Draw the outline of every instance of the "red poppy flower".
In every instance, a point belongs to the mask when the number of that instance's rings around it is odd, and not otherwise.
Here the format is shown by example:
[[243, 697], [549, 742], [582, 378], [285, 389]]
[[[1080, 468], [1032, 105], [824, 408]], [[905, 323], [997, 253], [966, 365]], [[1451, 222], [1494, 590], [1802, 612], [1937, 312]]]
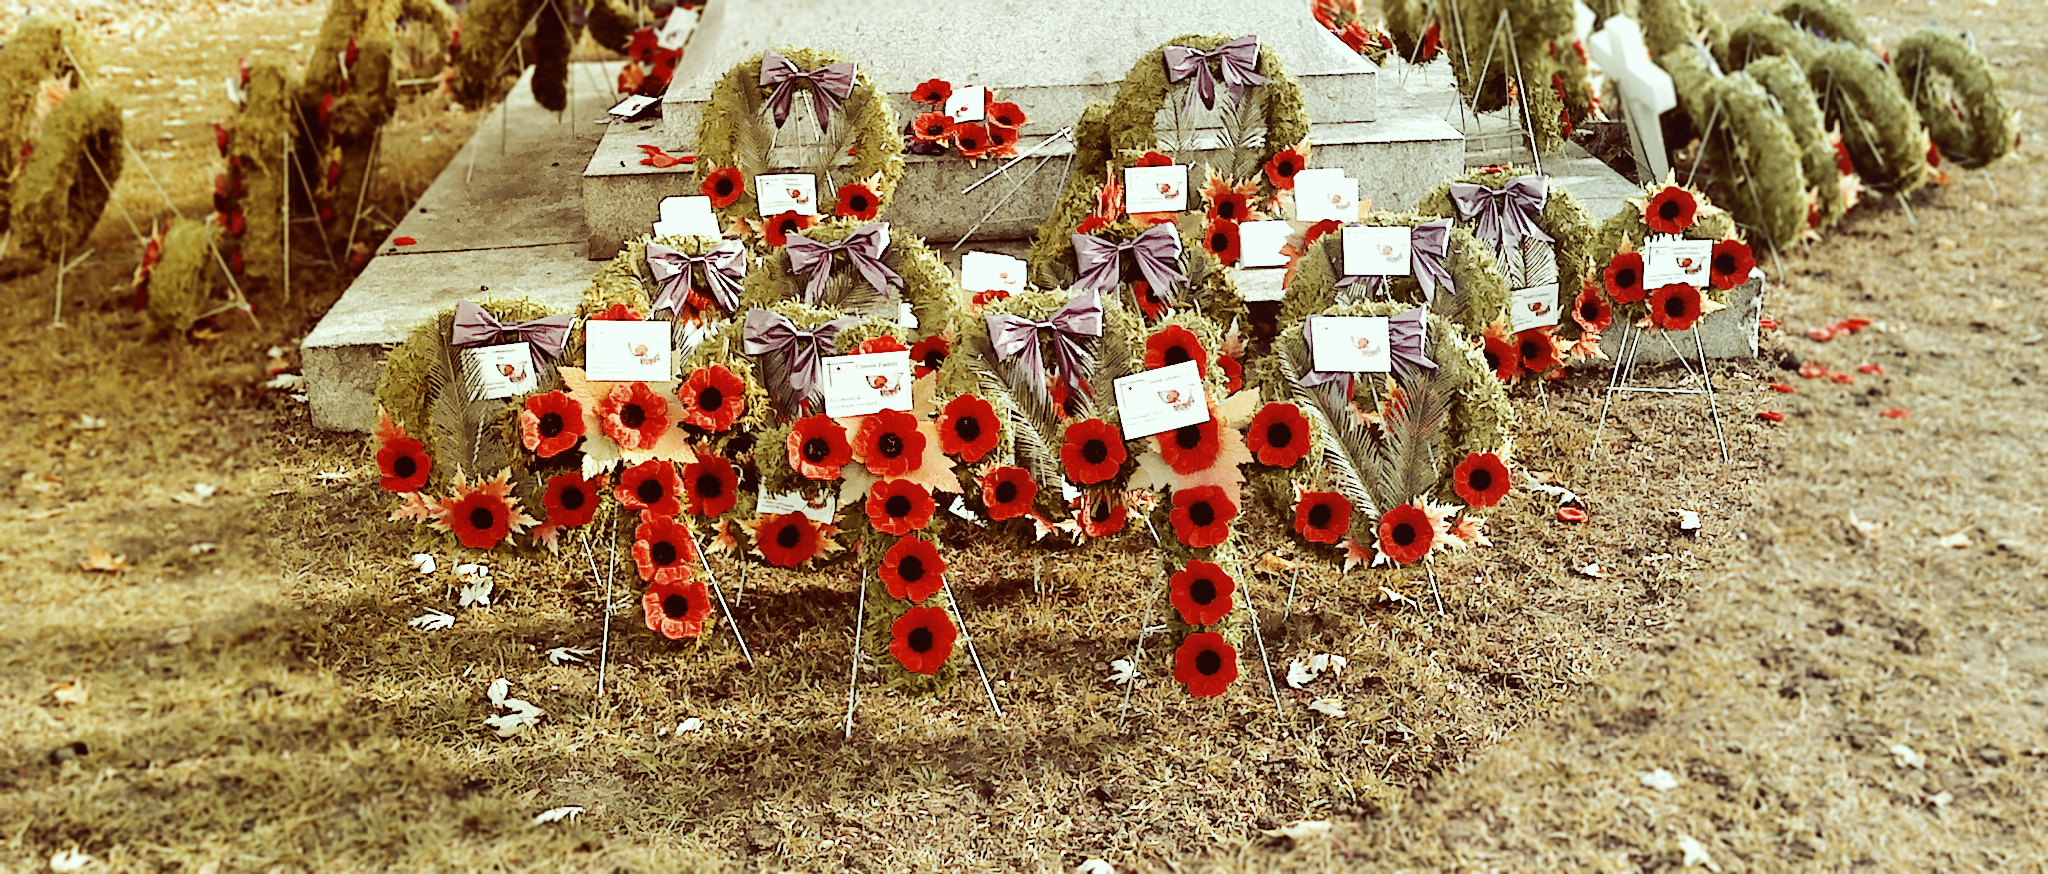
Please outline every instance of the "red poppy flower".
[[1523, 373], [1518, 344], [1507, 338], [1488, 333], [1483, 338], [1483, 353], [1488, 367], [1501, 382], [1512, 382], [1520, 377]]
[[710, 199], [711, 205], [716, 209], [724, 209], [733, 205], [745, 192], [745, 177], [737, 167], [721, 167], [709, 174], [700, 185], [700, 193]]
[[710, 617], [711, 606], [704, 582], [693, 578], [672, 579], [653, 583], [643, 596], [643, 610], [647, 627], [652, 631], [670, 640], [694, 639], [701, 634], [704, 621]]
[[1221, 449], [1217, 419], [1212, 415], [1206, 422], [1185, 426], [1155, 435], [1162, 457], [1175, 472], [1184, 475], [1199, 473], [1213, 466]]
[[1757, 417], [1762, 420], [1776, 423], [1784, 421], [1786, 417], [1784, 413], [1778, 411], [1765, 409], [1757, 411]]
[[1688, 283], [1674, 283], [1660, 287], [1651, 293], [1649, 300], [1649, 319], [1654, 326], [1664, 330], [1683, 331], [1691, 328], [1702, 313], [1702, 302], [1699, 290]]
[[1313, 244], [1322, 237], [1337, 230], [1343, 224], [1335, 220], [1325, 219], [1311, 224], [1304, 232], [1304, 248]]
[[1189, 361], [1196, 362], [1199, 376], [1207, 377], [1207, 354], [1199, 339], [1188, 329], [1179, 325], [1168, 325], [1146, 338], [1145, 368], [1149, 370]]
[[811, 217], [790, 210], [769, 218], [763, 228], [764, 238], [768, 245], [775, 247], [786, 247], [788, 235], [808, 229], [812, 222]]
[[1000, 521], [1020, 517], [1031, 512], [1038, 490], [1037, 484], [1028, 471], [1017, 467], [1006, 466], [994, 468], [980, 479], [983, 499], [991, 519]]
[[671, 518], [651, 516], [636, 527], [632, 551], [641, 580], [648, 582], [679, 581], [694, 577], [699, 554], [688, 528]]
[[650, 449], [664, 437], [670, 425], [667, 403], [644, 382], [632, 382], [615, 385], [599, 403], [597, 413], [602, 432], [625, 449], [637, 450]]
[[865, 510], [870, 523], [878, 530], [891, 535], [901, 536], [927, 527], [936, 508], [934, 499], [927, 487], [904, 479], [878, 481], [869, 489], [865, 502]]
[[1208, 205], [1207, 216], [1211, 222], [1219, 221], [1244, 222], [1249, 215], [1249, 206], [1244, 195], [1232, 189], [1227, 188], [1213, 195]]
[[910, 349], [910, 358], [914, 366], [914, 378], [922, 378], [939, 370], [950, 353], [950, 342], [943, 334], [933, 334], [917, 341]]
[[954, 136], [957, 126], [951, 117], [941, 112], [926, 112], [921, 114], [914, 120], [911, 130], [911, 136], [915, 141], [927, 143], [936, 143], [948, 140]]
[[684, 510], [694, 515], [712, 517], [720, 515], [732, 509], [736, 502], [738, 483], [738, 472], [727, 459], [713, 455], [699, 455], [697, 460], [683, 466], [681, 481]]
[[1603, 273], [1603, 283], [1608, 294], [1616, 303], [1632, 303], [1642, 300], [1645, 294], [1643, 279], [1644, 266], [1641, 254], [1636, 252], [1621, 252], [1614, 255]]
[[1293, 530], [1312, 543], [1337, 544], [1349, 530], [1352, 504], [1337, 492], [1308, 492], [1297, 501]]
[[1100, 420], [1093, 418], [1069, 424], [1064, 431], [1065, 440], [1059, 453], [1069, 476], [1074, 482], [1086, 485], [1101, 483], [1114, 477], [1128, 457], [1127, 450], [1117, 429]]
[[1405, 565], [1426, 557], [1434, 544], [1435, 528], [1426, 511], [1411, 503], [1394, 507], [1382, 516], [1377, 527], [1378, 551], [1395, 563]]
[[1142, 168], [1147, 167], [1170, 166], [1174, 163], [1171, 157], [1157, 151], [1147, 151], [1136, 160], [1135, 166]]
[[1089, 538], [1100, 538], [1110, 536], [1123, 531], [1129, 514], [1125, 506], [1116, 496], [1116, 491], [1088, 493], [1083, 499], [1075, 518], [1083, 535]]
[[562, 392], [550, 392], [529, 396], [526, 400], [520, 418], [521, 445], [543, 458], [551, 458], [573, 447], [583, 434], [582, 407], [572, 397]]
[[646, 317], [642, 312], [623, 303], [615, 303], [599, 313], [588, 317], [592, 321], [644, 321]]
[[786, 568], [796, 567], [815, 556], [821, 545], [821, 536], [817, 525], [801, 512], [764, 516], [755, 530], [756, 548], [771, 565]]
[[1440, 23], [1433, 21], [1426, 30], [1416, 52], [1418, 60], [1427, 61], [1434, 58], [1440, 49], [1441, 38]]
[[831, 480], [839, 478], [842, 467], [852, 460], [851, 451], [844, 428], [836, 421], [826, 415], [815, 415], [796, 421], [786, 441], [787, 462], [792, 470], [812, 480]]
[[1209, 485], [1188, 489], [1176, 490], [1173, 494], [1174, 508], [1169, 516], [1177, 537], [1183, 545], [1194, 548], [1208, 548], [1222, 543], [1230, 535], [1230, 523], [1238, 513], [1238, 509], [1221, 486]]
[[1210, 223], [1203, 236], [1204, 247], [1221, 265], [1233, 265], [1238, 261], [1240, 254], [1240, 236], [1238, 223], [1218, 219]]
[[988, 143], [986, 154], [990, 157], [1009, 157], [1015, 155], [1015, 147], [1020, 135], [1017, 129], [1002, 126], [990, 123], [986, 128]]
[[1015, 102], [989, 102], [985, 108], [985, 118], [991, 126], [1008, 128], [1014, 131], [1019, 129], [1028, 123], [1028, 117]]
[[1243, 388], [1243, 365], [1236, 357], [1225, 354], [1218, 360], [1225, 376], [1225, 390], [1227, 394], [1234, 394]]
[[933, 542], [913, 536], [899, 538], [883, 555], [878, 573], [890, 595], [900, 600], [923, 602], [942, 589], [946, 563]]
[[1190, 694], [1196, 697], [1215, 697], [1223, 694], [1238, 675], [1236, 650], [1220, 635], [1214, 632], [1190, 633], [1175, 653], [1174, 679], [1185, 686]]
[[445, 517], [450, 528], [464, 546], [475, 549], [490, 549], [508, 537], [517, 511], [506, 497], [492, 490], [480, 488], [460, 495], [448, 505]]
[[1293, 403], [1273, 402], [1266, 405], [1253, 417], [1246, 440], [1247, 446], [1261, 464], [1276, 467], [1291, 467], [1309, 452], [1311, 433], [1307, 420]]
[[884, 410], [863, 418], [852, 444], [853, 457], [863, 463], [877, 477], [897, 477], [921, 467], [926, 447], [926, 437], [918, 428], [916, 417], [902, 411]]
[[881, 207], [880, 198], [870, 187], [862, 183], [851, 183], [840, 187], [834, 209], [834, 215], [854, 218], [864, 221], [870, 221], [876, 218]]
[[941, 414], [939, 425], [941, 449], [946, 453], [970, 463], [978, 462], [997, 446], [1000, 436], [1000, 422], [992, 405], [977, 395], [963, 394], [948, 402]]
[[944, 608], [912, 606], [892, 624], [890, 652], [907, 671], [934, 676], [950, 657], [957, 638], [957, 630]]
[[1589, 514], [1584, 509], [1570, 506], [1561, 506], [1556, 512], [1556, 517], [1559, 521], [1569, 523], [1581, 523], [1587, 521]]
[[1468, 455], [1453, 471], [1453, 489], [1458, 496], [1472, 506], [1482, 508], [1494, 506], [1507, 495], [1512, 485], [1509, 472], [1497, 454], [1492, 452], [1476, 452]]
[[683, 486], [673, 463], [661, 459], [650, 459], [621, 473], [615, 496], [626, 509], [632, 511], [647, 511], [659, 516], [675, 516], [681, 509], [680, 494]]
[[872, 354], [886, 352], [895, 352], [908, 350], [901, 340], [892, 335], [885, 334], [860, 342], [851, 354]]
[[1222, 620], [1232, 609], [1235, 583], [1231, 576], [1219, 565], [1208, 561], [1190, 560], [1184, 569], [1171, 575], [1169, 582], [1171, 602], [1184, 622], [1190, 625], [1205, 626], [1213, 625]]
[[950, 98], [952, 94], [952, 87], [948, 81], [942, 79], [934, 78], [921, 83], [911, 92], [911, 99], [916, 102], [928, 105], [943, 106]]
[[1582, 289], [1581, 293], [1575, 300], [1572, 307], [1572, 318], [1585, 333], [1596, 334], [1604, 331], [1611, 326], [1613, 319], [1612, 309], [1606, 300], [1589, 281]]
[[608, 479], [602, 475], [587, 480], [574, 471], [556, 475], [548, 480], [543, 499], [549, 525], [557, 527], [577, 527], [591, 522], [599, 505], [600, 497], [606, 488]]
[[1906, 418], [1911, 414], [1908, 410], [1901, 408], [1888, 408], [1880, 412], [1881, 416], [1892, 419], [1902, 419]]
[[976, 291], [970, 301], [970, 312], [978, 314], [983, 307], [990, 303], [1006, 300], [1011, 297], [1011, 292], [1001, 289]]
[[1523, 371], [1532, 374], [1541, 374], [1563, 363], [1551, 336], [1553, 332], [1548, 328], [1536, 328], [1523, 331], [1515, 335], [1514, 340]]
[[1265, 174], [1275, 189], [1290, 190], [1294, 188], [1296, 174], [1306, 167], [1306, 156], [1296, 148], [1290, 148], [1277, 153], [1265, 166]]
[[397, 493], [417, 492], [426, 487], [432, 467], [431, 457], [426, 453], [423, 441], [395, 434], [385, 439], [376, 456], [381, 475], [380, 486], [385, 490]]
[[1644, 210], [1644, 220], [1652, 232], [1663, 234], [1680, 234], [1694, 225], [1697, 215], [1697, 201], [1690, 192], [1681, 187], [1668, 185], [1651, 197]]
[[744, 383], [733, 373], [720, 364], [695, 369], [677, 391], [683, 412], [681, 420], [683, 424], [714, 432], [721, 432], [730, 428], [739, 416], [745, 412]]
[[971, 160], [975, 160], [986, 156], [990, 148], [987, 126], [979, 123], [969, 122], [956, 125], [954, 133], [955, 144], [962, 156]]
[[1710, 282], [1714, 287], [1725, 290], [1737, 287], [1746, 282], [1755, 265], [1754, 255], [1750, 247], [1740, 240], [1731, 238], [1714, 243], [1710, 260]]

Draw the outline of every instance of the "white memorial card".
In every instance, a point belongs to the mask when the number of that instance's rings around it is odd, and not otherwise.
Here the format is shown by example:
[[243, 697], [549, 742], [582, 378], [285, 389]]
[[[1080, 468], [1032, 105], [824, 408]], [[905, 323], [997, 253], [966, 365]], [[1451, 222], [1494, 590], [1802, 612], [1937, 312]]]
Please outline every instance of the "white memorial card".
[[1674, 283], [1683, 283], [1702, 288], [1708, 284], [1713, 242], [1706, 240], [1666, 239], [1649, 241], [1645, 246], [1644, 259], [1644, 288], [1651, 289]]
[[764, 174], [755, 178], [761, 217], [770, 217], [794, 210], [798, 215], [818, 216], [815, 176], [811, 174]]
[[500, 399], [513, 397], [533, 390], [537, 383], [532, 353], [528, 342], [517, 342], [465, 350], [471, 373], [472, 400]]
[[1389, 321], [1386, 317], [1348, 317], [1308, 316], [1306, 330], [1312, 351], [1312, 365], [1315, 370], [1329, 372], [1390, 372], [1392, 367]]
[[828, 357], [824, 359], [824, 378], [823, 393], [827, 414], [835, 418], [870, 414], [885, 410], [909, 411], [913, 405], [910, 387], [912, 371], [908, 351], [896, 351]]
[[1027, 265], [1024, 260], [995, 253], [972, 251], [963, 254], [961, 268], [961, 287], [970, 293], [999, 290], [1014, 295], [1021, 294], [1025, 288]]
[[1188, 166], [1176, 164], [1167, 166], [1133, 167], [1125, 169], [1126, 197], [1126, 210], [1130, 213], [1179, 212], [1185, 210], [1187, 202]]
[[822, 524], [830, 524], [836, 515], [837, 497], [827, 490], [815, 499], [808, 499], [799, 492], [789, 492], [761, 495], [757, 502], [757, 515], [762, 516], [801, 513], [815, 522]]
[[587, 375], [591, 381], [636, 381], [665, 382], [672, 380], [671, 353], [672, 327], [669, 321], [629, 321], [589, 320], [585, 330]]
[[665, 197], [660, 204], [660, 219], [651, 227], [655, 236], [693, 236], [717, 239], [722, 236], [718, 223], [712, 211], [709, 197], [698, 195]]
[[1346, 226], [1342, 235], [1344, 271], [1349, 276], [1411, 276], [1411, 229], [1407, 227], [1378, 227]]
[[974, 122], [983, 121], [987, 99], [986, 90], [983, 86], [959, 86], [954, 88], [944, 107], [944, 113], [957, 123]]
[[1282, 250], [1293, 230], [1290, 222], [1273, 220], [1247, 222], [1239, 225], [1240, 243], [1240, 266], [1244, 268], [1259, 268], [1282, 267], [1287, 264], [1287, 257]]
[[1342, 168], [1321, 168], [1300, 171], [1295, 178], [1294, 204], [1296, 220], [1306, 222], [1333, 220], [1343, 223], [1355, 222], [1359, 219], [1358, 180], [1347, 176]]
[[1210, 417], [1199, 372], [1194, 361], [1184, 362], [1119, 378], [1114, 382], [1124, 439], [1134, 439], [1208, 421]]
[[1509, 305], [1509, 327], [1511, 332], [1518, 333], [1526, 330], [1559, 324], [1560, 319], [1557, 298], [1558, 288], [1554, 283], [1511, 290]]
[[652, 96], [638, 95], [628, 95], [608, 111], [608, 115], [619, 120], [631, 119], [658, 102], [658, 98]]

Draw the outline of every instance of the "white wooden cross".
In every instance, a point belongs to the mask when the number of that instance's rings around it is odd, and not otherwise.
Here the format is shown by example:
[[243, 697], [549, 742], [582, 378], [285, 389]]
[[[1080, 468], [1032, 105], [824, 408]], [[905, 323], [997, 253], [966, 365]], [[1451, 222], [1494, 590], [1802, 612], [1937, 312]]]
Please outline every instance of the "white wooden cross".
[[1664, 178], [1669, 172], [1668, 157], [1664, 146], [1660, 121], [1661, 113], [1676, 106], [1677, 102], [1671, 77], [1650, 57], [1637, 22], [1625, 16], [1607, 18], [1602, 29], [1592, 34], [1587, 42], [1595, 63], [1614, 80], [1623, 103], [1639, 168], [1649, 171], [1648, 181]]

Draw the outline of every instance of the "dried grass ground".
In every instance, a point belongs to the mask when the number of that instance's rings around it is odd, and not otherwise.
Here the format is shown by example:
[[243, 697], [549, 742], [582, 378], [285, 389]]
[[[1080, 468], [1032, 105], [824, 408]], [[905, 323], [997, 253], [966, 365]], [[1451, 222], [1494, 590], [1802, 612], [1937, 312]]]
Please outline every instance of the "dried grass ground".
[[[1449, 618], [1385, 594], [1428, 602], [1427, 584], [1409, 574], [1308, 572], [1288, 623], [1278, 622], [1286, 580], [1253, 585], [1275, 661], [1326, 651], [1350, 657], [1350, 669], [1309, 689], [1344, 699], [1349, 716], [1326, 719], [1289, 690], [1280, 716], [1255, 670], [1218, 702], [1186, 700], [1151, 656], [1122, 730], [1106, 662], [1125, 655], [1158, 581], [1144, 534], [1044, 556], [971, 540], [954, 543], [955, 582], [1009, 715], [996, 719], [972, 676], [931, 701], [864, 688], [853, 741], [842, 741], [851, 580], [755, 573], [737, 610], [759, 664], [750, 670], [724, 633], [696, 651], [649, 639], [622, 584], [605, 699], [591, 666], [548, 664], [545, 649], [596, 644], [604, 587], [571, 563], [492, 559], [500, 593], [489, 609], [455, 610], [446, 580], [412, 573], [413, 532], [388, 523], [363, 439], [311, 430], [301, 406], [259, 386], [267, 346], [291, 344], [339, 289], [318, 266], [300, 272], [297, 303], [265, 301], [263, 329], [230, 322], [220, 338], [192, 344], [146, 338], [120, 287], [135, 256], [117, 214], [101, 224], [101, 254], [69, 282], [68, 329], [48, 331], [50, 272], [7, 282], [0, 319], [10, 349], [0, 556], [0, 867], [34, 871], [72, 845], [114, 868], [187, 870], [420, 868], [1061, 870], [1096, 855], [1125, 868], [1623, 870], [1681, 866], [1687, 836], [1724, 869], [2035, 869], [2041, 867], [2048, 618], [2041, 579], [2040, 326], [2042, 130], [2030, 120], [2022, 157], [1914, 199], [1915, 223], [1895, 207], [1866, 208], [1812, 251], [1791, 255], [1769, 310], [1790, 328], [1780, 350], [1845, 372], [1872, 361], [1889, 371], [1846, 386], [1797, 379], [1767, 359], [1717, 369], [1735, 462], [1723, 467], [1691, 402], [1628, 401], [1615, 451], [1587, 460], [1597, 374], [1525, 399], [1520, 460], [1589, 496], [1593, 521], [1564, 527], [1526, 493], [1494, 515], [1496, 546], [1439, 566]], [[211, 83], [263, 37], [315, 28], [320, 9], [303, 4], [194, 25], [117, 63], [138, 70], [129, 129], [143, 149], [173, 133], [151, 165], [187, 211], [202, 210], [213, 158], [204, 123], [226, 111]], [[1968, 8], [2028, 119], [2041, 119], [2048, 20], [2012, 5]], [[386, 170], [378, 203], [395, 216], [474, 123], [429, 98], [406, 110], [391, 141], [435, 137]], [[548, 712], [538, 729], [512, 741], [491, 736], [484, 688], [499, 675]], [[1795, 329], [1863, 314], [1900, 327], [1817, 345]], [[1892, 39], [1934, 7], [1865, 3]], [[1331, 834], [1297, 844], [1259, 833], [1296, 820], [1331, 820]], [[162, 211], [153, 187], [130, 173], [119, 196], [139, 217]], [[458, 615], [454, 629], [422, 634], [404, 623], [432, 607]], [[590, 810], [579, 822], [534, 828], [532, 815], [568, 803]], [[94, 545], [127, 559], [119, 575], [79, 569]], [[1707, 529], [1696, 542], [1676, 533], [1671, 507], [1700, 511]], [[1680, 779], [1667, 793], [1638, 780], [1659, 767]], [[1250, 529], [1252, 543], [1281, 543], [1274, 519]], [[1925, 757], [1919, 769], [1896, 764], [1895, 743]], [[1792, 414], [1782, 426], [1754, 420], [1764, 405]], [[51, 695], [64, 682], [89, 693], [78, 705]]]

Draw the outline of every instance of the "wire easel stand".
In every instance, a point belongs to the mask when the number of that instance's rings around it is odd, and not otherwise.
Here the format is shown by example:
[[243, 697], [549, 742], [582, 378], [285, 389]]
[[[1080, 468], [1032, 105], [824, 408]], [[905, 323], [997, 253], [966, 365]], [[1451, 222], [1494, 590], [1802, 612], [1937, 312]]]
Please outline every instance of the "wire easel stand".
[[1724, 465], [1732, 460], [1719, 413], [1703, 343], [1696, 326], [1688, 331], [1692, 338], [1694, 359], [1689, 360], [1678, 344], [1671, 339], [1671, 331], [1655, 331], [1672, 350], [1674, 359], [1685, 369], [1690, 386], [1678, 388], [1654, 387], [1633, 384], [1635, 370], [1640, 361], [1640, 348], [1645, 334], [1650, 332], [1631, 323], [1624, 326], [1620, 350], [1611, 373], [1589, 456], [1597, 459], [1606, 422], [1617, 393], [1648, 393], [1674, 395], [1704, 395]]

